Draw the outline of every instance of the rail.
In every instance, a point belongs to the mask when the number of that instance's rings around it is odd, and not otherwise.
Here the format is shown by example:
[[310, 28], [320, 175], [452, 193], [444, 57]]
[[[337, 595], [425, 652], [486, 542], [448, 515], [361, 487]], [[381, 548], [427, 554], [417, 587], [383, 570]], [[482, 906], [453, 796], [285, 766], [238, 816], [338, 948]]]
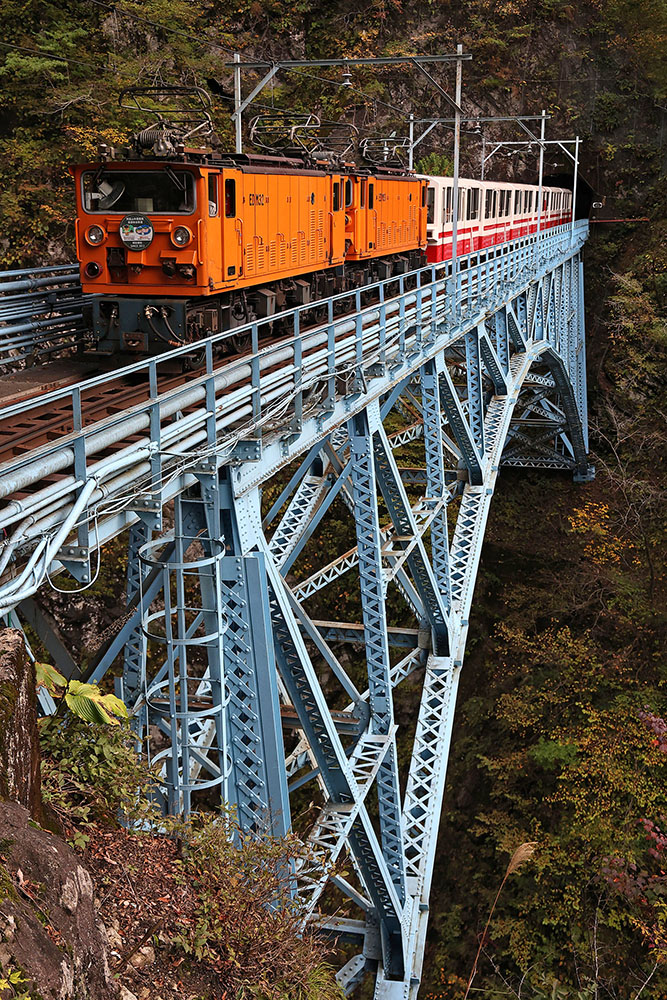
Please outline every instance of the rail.
[[54, 266], [0, 272], [0, 373], [6, 373], [27, 363], [39, 363], [65, 350], [81, 346], [85, 343], [88, 326], [85, 315], [86, 296], [82, 293], [78, 265], [67, 264]]

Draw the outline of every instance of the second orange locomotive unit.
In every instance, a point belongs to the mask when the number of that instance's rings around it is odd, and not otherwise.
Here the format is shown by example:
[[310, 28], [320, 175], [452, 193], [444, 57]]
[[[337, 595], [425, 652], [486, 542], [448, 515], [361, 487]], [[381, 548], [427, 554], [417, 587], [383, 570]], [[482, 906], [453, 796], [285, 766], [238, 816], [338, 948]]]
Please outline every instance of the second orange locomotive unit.
[[135, 158], [74, 166], [77, 203], [76, 239], [84, 293], [94, 293], [93, 316], [99, 351], [151, 353], [194, 341], [223, 329], [231, 329], [289, 306], [303, 304], [420, 266], [427, 241], [426, 180], [397, 171], [366, 173], [311, 168], [303, 160], [264, 156], [227, 156], [181, 147], [175, 156], [154, 156], [154, 147]]

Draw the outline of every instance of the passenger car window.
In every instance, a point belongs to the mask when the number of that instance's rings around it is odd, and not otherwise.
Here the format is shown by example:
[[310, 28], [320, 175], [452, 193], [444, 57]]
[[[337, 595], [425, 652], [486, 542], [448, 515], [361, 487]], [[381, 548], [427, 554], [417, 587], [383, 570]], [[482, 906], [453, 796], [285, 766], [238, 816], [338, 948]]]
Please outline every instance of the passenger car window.
[[427, 206], [427, 224], [434, 224], [435, 204], [435, 188], [429, 187], [426, 192]]

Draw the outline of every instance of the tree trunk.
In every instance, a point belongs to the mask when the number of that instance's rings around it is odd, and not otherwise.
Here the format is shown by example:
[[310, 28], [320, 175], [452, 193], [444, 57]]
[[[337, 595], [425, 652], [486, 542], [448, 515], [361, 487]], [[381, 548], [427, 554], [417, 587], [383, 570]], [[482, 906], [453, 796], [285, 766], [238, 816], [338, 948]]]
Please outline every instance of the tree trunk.
[[0, 799], [18, 802], [27, 809], [34, 820], [40, 822], [42, 818], [42, 803], [40, 773], [40, 758], [37, 722], [35, 673], [33, 665], [27, 655], [22, 634], [18, 629], [0, 629]]

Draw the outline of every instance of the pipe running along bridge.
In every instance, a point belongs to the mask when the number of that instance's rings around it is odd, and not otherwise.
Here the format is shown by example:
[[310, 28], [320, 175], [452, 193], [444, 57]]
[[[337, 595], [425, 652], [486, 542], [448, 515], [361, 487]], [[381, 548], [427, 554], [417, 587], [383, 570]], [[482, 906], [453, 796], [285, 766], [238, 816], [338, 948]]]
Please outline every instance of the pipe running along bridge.
[[[351, 945], [337, 978], [349, 993], [368, 972], [375, 973], [377, 999], [416, 998], [421, 976], [437, 838], [458, 681], [463, 666], [475, 580], [497, 476], [502, 466], [570, 470], [580, 482], [593, 475], [588, 463], [582, 252], [589, 225], [582, 220], [325, 300], [319, 323], [305, 328], [303, 306], [280, 316], [292, 333], [268, 340], [276, 317], [247, 326], [248, 352], [226, 360], [215, 347], [225, 334], [202, 341], [198, 369], [183, 374], [185, 348], [3, 406], [0, 415], [1, 612], [12, 622], [31, 621], [66, 673], [75, 668], [69, 654], [51, 633], [32, 597], [64, 567], [86, 588], [94, 580], [105, 542], [123, 533], [128, 547], [127, 614], [96, 655], [89, 679], [99, 682], [119, 656], [124, 664], [118, 685], [146, 754], [161, 765], [164, 809], [187, 814], [202, 795], [232, 803], [242, 828], [281, 834], [290, 827], [290, 798], [307, 784], [319, 808], [308, 838], [321, 860], [321, 878], [295, 873], [307, 920]], [[406, 774], [399, 766], [393, 692], [409, 676], [421, 678], [421, 702]], [[336, 621], [308, 609], [330, 607], [358, 587], [359, 621]], [[325, 565], [315, 564], [330, 519], [341, 550]], [[73, 316], [81, 306], [64, 273]], [[47, 335], [38, 323], [31, 335], [42, 346]]]

